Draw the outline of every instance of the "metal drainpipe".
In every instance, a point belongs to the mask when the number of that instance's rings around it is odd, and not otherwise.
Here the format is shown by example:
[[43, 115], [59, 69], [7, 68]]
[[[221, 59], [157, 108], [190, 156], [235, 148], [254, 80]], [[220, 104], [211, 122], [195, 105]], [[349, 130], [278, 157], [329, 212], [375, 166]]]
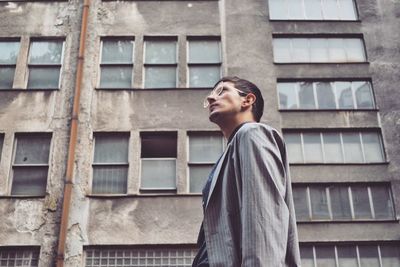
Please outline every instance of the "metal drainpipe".
[[72, 189], [73, 183], [73, 177], [75, 154], [77, 140], [78, 120], [80, 100], [84, 57], [86, 38], [88, 14], [89, 14], [90, 0], [84, 0], [83, 7], [81, 28], [78, 60], [76, 77], [75, 90], [72, 113], [70, 135], [66, 176], [64, 188], [64, 194], [62, 212], [60, 229], [57, 254], [57, 267], [63, 267], [64, 263], [65, 247], [67, 231]]

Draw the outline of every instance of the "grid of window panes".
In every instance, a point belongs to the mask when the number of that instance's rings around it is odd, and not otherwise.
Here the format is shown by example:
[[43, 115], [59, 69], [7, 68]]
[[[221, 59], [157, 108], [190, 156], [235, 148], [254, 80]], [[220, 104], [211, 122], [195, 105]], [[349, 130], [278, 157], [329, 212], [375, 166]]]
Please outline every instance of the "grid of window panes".
[[39, 249], [25, 248], [0, 248], [0, 266], [3, 267], [7, 266], [12, 267], [16, 266], [23, 267], [34, 267], [38, 266], [39, 258]]
[[176, 168], [177, 146], [177, 132], [141, 132], [141, 179], [140, 190], [176, 190]]
[[376, 131], [351, 131], [308, 132], [288, 132], [284, 133], [285, 140], [287, 145], [289, 158], [290, 163], [332, 163], [336, 164], [349, 163], [379, 163], [385, 161], [384, 152], [380, 133]]
[[5, 41], [1, 40], [0, 43], [0, 89], [11, 89], [13, 85], [14, 76], [16, 65], [17, 58], [19, 51], [20, 42], [15, 40], [14, 41], [10, 40]]
[[341, 63], [366, 62], [366, 57], [363, 40], [360, 38], [303, 38], [298, 37], [294, 38], [275, 37], [273, 40], [273, 45], [274, 63]]
[[59, 89], [59, 84], [60, 74], [62, 57], [63, 51], [63, 40], [33, 40], [30, 45], [29, 60], [29, 65], [28, 63], [29, 71], [28, 83], [27, 87], [30, 89]]
[[222, 64], [221, 54], [220, 41], [211, 39], [198, 39], [189, 39], [188, 46], [188, 55], [189, 83], [189, 87], [213, 87], [216, 82], [220, 79], [221, 75], [221, 62]]
[[51, 139], [51, 134], [45, 133], [37, 134], [20, 134], [16, 135], [15, 146], [14, 159], [12, 167], [12, 186], [11, 195], [17, 195], [42, 196], [46, 193], [47, 178], [48, 174], [50, 145]]
[[95, 136], [95, 144], [93, 166], [93, 170], [92, 193], [97, 194], [123, 194], [127, 192], [127, 183], [128, 169], [129, 165], [128, 160], [129, 134], [123, 133], [97, 133]]
[[114, 266], [117, 267], [159, 267], [190, 267], [196, 254], [196, 250], [187, 248], [160, 248], [146, 249], [142, 249], [87, 249], [85, 255], [85, 267], [97, 267], [99, 266], [108, 267]]
[[341, 244], [335, 245], [300, 245], [301, 262], [303, 267], [396, 267], [400, 266], [400, 248], [398, 244], [361, 244], [357, 245]]
[[131, 38], [111, 38], [107, 39], [103, 39], [101, 43], [101, 52], [100, 75], [100, 79], [99, 84], [100, 88], [108, 88], [112, 89], [123, 88], [131, 88], [133, 79], [134, 50], [134, 40]]
[[177, 38], [169, 39], [162, 39], [146, 38], [145, 41], [145, 54], [144, 65], [145, 71], [144, 86], [146, 88], [175, 88], [177, 85]]
[[277, 87], [279, 98], [280, 109], [311, 109], [315, 110], [322, 109], [374, 109], [375, 107], [373, 94], [371, 84], [369, 81], [320, 81], [316, 82], [278, 82]]
[[395, 218], [394, 213], [394, 207], [389, 185], [380, 184], [352, 184], [348, 185], [338, 184], [333, 184], [325, 185], [321, 184], [319, 185], [293, 185], [293, 194], [297, 221], [336, 221], [359, 220], [392, 220]]
[[223, 140], [221, 133], [196, 133], [194, 132], [189, 134], [189, 158], [188, 162], [189, 172], [189, 192], [194, 193], [200, 193], [215, 163], [222, 154], [224, 145]]
[[269, 12], [271, 20], [353, 20], [351, 21], [357, 20], [357, 10], [353, 0], [269, 0]]

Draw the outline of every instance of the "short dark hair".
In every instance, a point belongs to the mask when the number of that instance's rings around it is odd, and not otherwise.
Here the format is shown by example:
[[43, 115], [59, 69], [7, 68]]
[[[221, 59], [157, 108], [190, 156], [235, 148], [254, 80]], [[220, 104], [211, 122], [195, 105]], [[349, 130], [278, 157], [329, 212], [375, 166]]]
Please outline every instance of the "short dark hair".
[[236, 88], [246, 93], [253, 93], [256, 97], [256, 99], [252, 106], [252, 112], [254, 117], [257, 122], [260, 122], [260, 120], [263, 114], [264, 108], [264, 101], [260, 90], [256, 85], [249, 81], [238, 77], [236, 76], [225, 76], [220, 79], [214, 86], [215, 87], [218, 83], [223, 82], [230, 82], [234, 84], [235, 88]]

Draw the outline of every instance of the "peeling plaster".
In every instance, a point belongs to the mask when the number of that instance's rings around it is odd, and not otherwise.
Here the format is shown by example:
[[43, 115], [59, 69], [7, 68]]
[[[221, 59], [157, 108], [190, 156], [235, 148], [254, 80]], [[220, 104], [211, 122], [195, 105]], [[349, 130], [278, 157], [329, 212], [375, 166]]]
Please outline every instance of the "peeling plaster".
[[45, 223], [44, 215], [42, 209], [43, 205], [39, 202], [34, 202], [27, 200], [20, 200], [15, 206], [13, 221], [14, 226], [18, 232], [23, 232], [21, 233], [29, 232], [33, 235], [35, 231], [38, 231]]

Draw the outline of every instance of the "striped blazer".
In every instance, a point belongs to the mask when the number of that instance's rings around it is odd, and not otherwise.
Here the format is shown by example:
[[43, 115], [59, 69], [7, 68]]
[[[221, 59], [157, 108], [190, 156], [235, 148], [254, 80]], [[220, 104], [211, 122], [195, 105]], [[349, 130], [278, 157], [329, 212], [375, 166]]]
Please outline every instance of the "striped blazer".
[[289, 171], [285, 145], [281, 136], [275, 129], [260, 123], [245, 123], [236, 133], [227, 146], [215, 170], [204, 212], [204, 219], [203, 223], [209, 262], [211, 267], [231, 267], [248, 266], [279, 267], [288, 266], [293, 267], [300, 266], [300, 261], [297, 232]]

